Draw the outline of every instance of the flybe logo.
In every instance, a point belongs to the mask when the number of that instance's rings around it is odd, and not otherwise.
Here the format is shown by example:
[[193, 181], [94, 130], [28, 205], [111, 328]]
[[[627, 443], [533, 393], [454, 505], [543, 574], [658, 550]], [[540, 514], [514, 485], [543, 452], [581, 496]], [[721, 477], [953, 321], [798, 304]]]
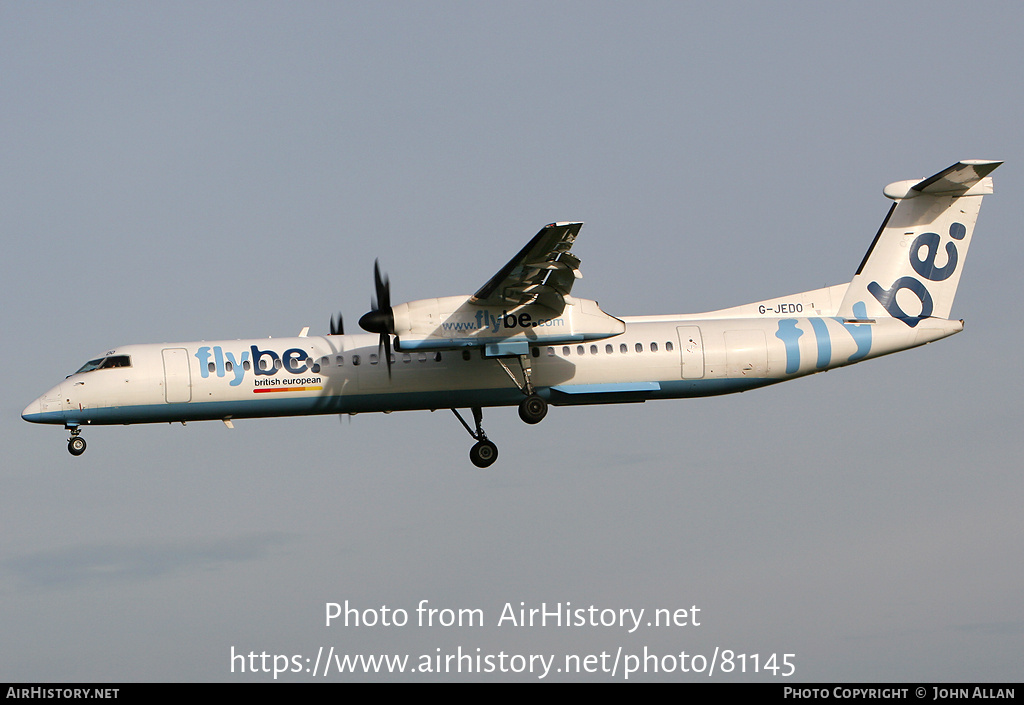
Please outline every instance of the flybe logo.
[[502, 329], [546, 327], [559, 327], [564, 325], [564, 320], [560, 318], [551, 319], [547, 318], [539, 318], [535, 319], [528, 313], [521, 313], [517, 315], [506, 310], [496, 316], [485, 310], [478, 310], [474, 318], [467, 321], [447, 321], [441, 324], [444, 331], [465, 331], [488, 330], [495, 333]]
[[[884, 289], [875, 281], [869, 282], [867, 289], [892, 317], [900, 319], [910, 327], [914, 327], [924, 318], [931, 316], [934, 306], [931, 294], [923, 281], [910, 275], [898, 278], [888, 289]], [[932, 232], [926, 232], [917, 236], [909, 249], [909, 262], [916, 274], [929, 282], [941, 282], [953, 275], [958, 265], [959, 255], [955, 242], [947, 242], [945, 248], [946, 265], [940, 267], [936, 265], [936, 258], [939, 251], [940, 234]], [[918, 317], [910, 318], [897, 302], [897, 293], [904, 289], [910, 291], [921, 301], [921, 312]], [[967, 229], [962, 223], [954, 222], [949, 227], [949, 236], [956, 241], [961, 241], [966, 237]], [[926, 253], [921, 256], [922, 249]]]
[[[780, 319], [775, 336], [784, 343], [786, 354], [786, 374], [794, 374], [800, 370], [801, 360], [799, 340], [805, 332], [798, 327], [798, 323], [806, 321], [815, 337], [817, 352], [816, 369], [820, 370], [825, 369], [832, 364], [833, 344], [826, 318]], [[867, 356], [871, 349], [872, 341], [872, 324], [851, 324], [841, 318], [832, 318], [851, 336], [857, 348], [847, 359], [848, 363], [856, 362]], [[858, 302], [853, 305], [853, 311], [857, 318], [863, 320], [867, 319], [865, 302]]]
[[252, 370], [256, 376], [272, 376], [282, 369], [293, 374], [301, 374], [306, 372], [319, 373], [321, 368], [304, 350], [296, 348], [289, 349], [280, 354], [272, 350], [261, 350], [257, 345], [252, 345], [249, 350], [243, 351], [238, 355], [219, 346], [203, 346], [196, 351], [195, 356], [199, 361], [201, 377], [205, 379], [213, 374], [221, 378], [231, 376], [229, 384], [234, 387], [240, 385], [247, 371]]

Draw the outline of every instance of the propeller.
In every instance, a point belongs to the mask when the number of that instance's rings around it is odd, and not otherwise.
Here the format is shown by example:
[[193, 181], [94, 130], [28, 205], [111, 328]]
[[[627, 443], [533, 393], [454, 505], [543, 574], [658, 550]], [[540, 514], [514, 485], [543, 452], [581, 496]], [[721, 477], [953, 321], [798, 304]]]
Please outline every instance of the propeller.
[[362, 316], [359, 321], [360, 327], [369, 332], [374, 332], [379, 334], [378, 352], [383, 346], [389, 377], [391, 377], [391, 343], [390, 336], [394, 331], [394, 317], [390, 302], [390, 283], [387, 277], [381, 275], [379, 261], [375, 260], [374, 272], [375, 284], [375, 295], [371, 301], [371, 311]]
[[343, 321], [341, 313], [338, 313], [336, 317], [332, 314], [330, 326], [330, 335], [344, 335], [344, 330]]

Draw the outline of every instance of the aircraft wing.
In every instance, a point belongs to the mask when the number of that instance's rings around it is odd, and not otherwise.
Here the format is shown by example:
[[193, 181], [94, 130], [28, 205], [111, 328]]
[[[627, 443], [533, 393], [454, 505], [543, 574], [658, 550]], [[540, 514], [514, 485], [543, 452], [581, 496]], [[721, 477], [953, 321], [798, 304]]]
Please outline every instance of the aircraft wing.
[[583, 224], [579, 222], [560, 222], [547, 225], [514, 257], [470, 298], [470, 304], [482, 306], [517, 306], [535, 302], [561, 312], [564, 305], [564, 297], [569, 294], [575, 279], [582, 277], [579, 271], [580, 260], [569, 251]]

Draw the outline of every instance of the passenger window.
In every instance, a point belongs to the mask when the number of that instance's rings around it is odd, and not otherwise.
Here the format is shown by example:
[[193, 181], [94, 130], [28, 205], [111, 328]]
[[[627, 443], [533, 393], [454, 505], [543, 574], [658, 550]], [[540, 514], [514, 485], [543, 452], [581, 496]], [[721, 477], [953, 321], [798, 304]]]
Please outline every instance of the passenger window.
[[232, 372], [233, 368], [233, 366], [231, 362], [226, 360], [225, 365], [226, 372]]
[[555, 354], [555, 350], [554, 348], [549, 346], [548, 348], [547, 346], [547, 355], [550, 356], [554, 356]]
[[243, 368], [245, 371], [249, 371], [251, 369], [251, 365], [249, 361], [248, 360], [244, 360], [242, 364]]
[[643, 344], [639, 342], [638, 341], [635, 345], [635, 349], [637, 353], [642, 353], [643, 351]]
[[376, 365], [378, 362], [378, 355], [375, 353], [371, 353], [369, 357], [369, 361], [371, 365]]
[[570, 356], [571, 352], [571, 348], [568, 346], [564, 346], [563, 349], [563, 356]]
[[357, 366], [361, 364], [361, 359], [359, 355], [357, 354], [353, 354], [351, 358], [351, 362], [353, 366]]
[[595, 345], [591, 345], [590, 348], [590, 352], [593, 356], [594, 355], [598, 353], [598, 347]]
[[336, 358], [336, 363], [339, 367], [344, 365], [344, 356], [342, 355], [337, 355]]
[[667, 341], [665, 347], [666, 347], [666, 351], [670, 352], [673, 351], [674, 347], [672, 341]]
[[577, 348], [577, 354], [582, 355], [586, 354], [585, 353], [585, 349], [583, 345], [578, 345]]
[[404, 353], [403, 356], [403, 363], [407, 363], [411, 362], [411, 355], [408, 353]]
[[208, 365], [208, 370], [211, 374], [212, 373], [216, 371], [215, 363], [213, 362], [209, 362]]
[[435, 362], [441, 362], [442, 358], [442, 356], [441, 352], [436, 352], [434, 358]]
[[621, 345], [620, 343], [620, 353], [624, 354], [628, 352], [628, 348], [626, 344], [622, 343]]
[[652, 352], [657, 352], [658, 350], [658, 346], [656, 342], [652, 342], [650, 346], [651, 353]]
[[607, 344], [605, 347], [606, 354], [613, 354], [613, 347], [611, 344]]
[[538, 347], [533, 347], [531, 351], [534, 358], [536, 358], [540, 356], [540, 351]]

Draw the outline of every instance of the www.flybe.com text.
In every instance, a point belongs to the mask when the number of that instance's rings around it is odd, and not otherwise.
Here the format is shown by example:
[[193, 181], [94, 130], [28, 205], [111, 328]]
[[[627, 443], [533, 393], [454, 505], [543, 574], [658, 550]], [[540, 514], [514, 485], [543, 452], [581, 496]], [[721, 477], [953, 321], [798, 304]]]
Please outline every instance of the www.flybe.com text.
[[441, 325], [443, 331], [473, 331], [487, 329], [495, 333], [502, 329], [549, 327], [561, 327], [565, 325], [564, 318], [533, 318], [530, 313], [523, 312], [518, 314], [510, 313], [506, 310], [497, 316], [485, 310], [478, 310], [474, 318], [467, 321], [445, 321]]

